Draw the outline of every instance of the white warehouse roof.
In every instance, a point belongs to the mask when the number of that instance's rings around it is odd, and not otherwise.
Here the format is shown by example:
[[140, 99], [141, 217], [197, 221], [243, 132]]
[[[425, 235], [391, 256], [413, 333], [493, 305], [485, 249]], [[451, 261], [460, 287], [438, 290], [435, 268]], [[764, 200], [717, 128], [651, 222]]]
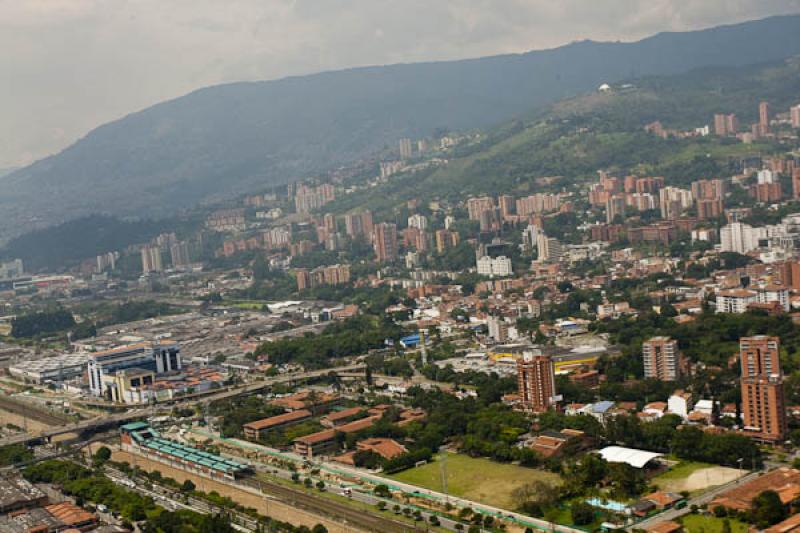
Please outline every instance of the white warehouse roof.
[[649, 462], [654, 459], [663, 455], [663, 454], [636, 449], [617, 446], [609, 446], [598, 451], [607, 462], [618, 463], [625, 463], [636, 468], [643, 468]]

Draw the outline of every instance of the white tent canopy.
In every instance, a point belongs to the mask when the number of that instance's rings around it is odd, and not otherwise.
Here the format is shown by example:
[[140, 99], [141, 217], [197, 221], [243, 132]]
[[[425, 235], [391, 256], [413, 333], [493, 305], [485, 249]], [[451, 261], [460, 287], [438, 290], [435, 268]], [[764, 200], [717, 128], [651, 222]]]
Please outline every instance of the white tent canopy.
[[663, 454], [630, 448], [615, 446], [609, 446], [600, 450], [599, 453], [606, 461], [614, 463], [625, 463], [636, 468], [643, 468], [647, 463], [656, 458], [663, 456]]

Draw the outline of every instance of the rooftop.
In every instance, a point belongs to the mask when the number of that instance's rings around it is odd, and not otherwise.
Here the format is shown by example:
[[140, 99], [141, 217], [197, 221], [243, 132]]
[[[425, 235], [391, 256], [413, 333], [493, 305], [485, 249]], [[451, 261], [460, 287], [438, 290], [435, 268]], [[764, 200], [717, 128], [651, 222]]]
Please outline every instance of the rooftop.
[[598, 451], [607, 462], [618, 463], [625, 463], [636, 468], [643, 468], [649, 462], [663, 455], [663, 454], [630, 448], [617, 446], [609, 446]]

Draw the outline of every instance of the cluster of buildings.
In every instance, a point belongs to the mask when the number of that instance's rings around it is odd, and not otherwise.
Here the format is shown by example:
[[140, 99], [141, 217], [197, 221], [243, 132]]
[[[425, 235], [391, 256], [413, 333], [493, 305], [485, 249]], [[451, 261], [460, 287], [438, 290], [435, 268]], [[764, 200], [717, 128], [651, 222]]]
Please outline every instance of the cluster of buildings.
[[[371, 407], [355, 406], [347, 408], [341, 407], [344, 398], [330, 394], [302, 391], [291, 395], [271, 401], [272, 405], [285, 409], [285, 413], [243, 424], [243, 434], [248, 439], [256, 441], [263, 439], [270, 433], [283, 431], [292, 426], [309, 421], [318, 421], [325, 429], [297, 437], [292, 442], [293, 451], [304, 458], [311, 459], [321, 456], [332, 456], [335, 460], [348, 464], [353, 464], [353, 455], [360, 450], [374, 451], [386, 459], [390, 459], [405, 452], [405, 447], [392, 439], [363, 439], [357, 442], [357, 448], [342, 455], [337, 455], [343, 445], [337, 435], [355, 433], [369, 428], [384, 416], [394, 406], [387, 404], [382, 404]], [[402, 427], [412, 422], [421, 420], [426, 416], [423, 410], [398, 408], [398, 425]]]
[[335, 199], [335, 190], [333, 185], [328, 183], [324, 183], [316, 186], [310, 186], [303, 184], [298, 185], [294, 194], [295, 209], [297, 213], [304, 214], [308, 214], [320, 208]]
[[97, 514], [90, 512], [62, 497], [56, 497], [53, 491], [46, 492], [22, 478], [7, 473], [0, 476], [0, 533], [47, 533], [64, 532], [121, 533], [129, 530], [121, 527], [104, 523]]
[[312, 270], [302, 269], [296, 269], [295, 273], [298, 291], [302, 291], [308, 289], [324, 285], [338, 285], [350, 282], [350, 265], [332, 265], [319, 267]]
[[[720, 136], [734, 136], [747, 143], [763, 138], [773, 136], [772, 125], [772, 119], [770, 111], [770, 106], [768, 102], [762, 100], [758, 107], [758, 121], [752, 124], [749, 131], [740, 132], [740, 124], [735, 114], [714, 114], [714, 134]], [[800, 128], [800, 105], [790, 107], [787, 122], [793, 128]]]
[[[740, 431], [762, 442], [781, 443], [786, 440], [788, 433], [787, 417], [788, 409], [785, 401], [783, 375], [780, 363], [780, 342], [778, 338], [760, 335], [740, 338], [739, 363], [741, 367], [740, 385], [742, 398]], [[691, 393], [677, 389], [665, 402], [649, 402], [637, 413], [635, 402], [622, 402], [602, 401], [590, 404], [572, 404], [565, 406], [567, 414], [582, 414], [595, 417], [602, 423], [610, 416], [621, 414], [635, 414], [643, 419], [652, 420], [668, 413], [678, 415], [687, 422], [713, 426], [718, 422], [714, 417], [736, 417], [736, 407], [732, 405], [714, 407], [712, 399], [695, 401]], [[556, 379], [556, 365], [552, 357], [541, 352], [527, 351], [517, 360], [518, 393], [507, 399], [527, 411], [540, 412], [558, 408], [562, 398], [557, 392]], [[689, 375], [690, 365], [680, 351], [676, 340], [665, 337], [653, 337], [642, 344], [642, 355], [645, 379], [676, 382]], [[596, 373], [592, 375], [594, 382], [586, 381], [585, 371], [569, 376], [584, 385], [593, 386], [598, 384]]]

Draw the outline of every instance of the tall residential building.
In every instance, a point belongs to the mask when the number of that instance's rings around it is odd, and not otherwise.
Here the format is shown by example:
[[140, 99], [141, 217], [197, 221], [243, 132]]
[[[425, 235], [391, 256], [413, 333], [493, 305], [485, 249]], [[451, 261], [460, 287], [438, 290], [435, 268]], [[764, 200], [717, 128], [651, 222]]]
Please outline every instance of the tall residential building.
[[410, 138], [404, 138], [399, 140], [399, 147], [400, 157], [403, 159], [410, 159], [412, 156], [412, 143]]
[[159, 272], [163, 271], [161, 252], [160, 248], [152, 246], [144, 246], [141, 250], [142, 271], [145, 274], [152, 272]]
[[793, 197], [795, 199], [800, 199], [800, 167], [794, 169], [792, 175]]
[[556, 396], [556, 388], [553, 363], [549, 356], [525, 352], [522, 358], [517, 361], [518, 392], [523, 406], [535, 412], [544, 412], [550, 409], [558, 400]]
[[726, 181], [719, 179], [706, 179], [696, 181], [691, 184], [691, 191], [692, 195], [695, 200], [724, 198], [727, 188]]
[[408, 218], [407, 224], [409, 228], [415, 228], [422, 231], [427, 230], [428, 222], [425, 216], [421, 214], [414, 214]]
[[184, 268], [189, 265], [190, 261], [189, 247], [187, 242], [178, 242], [170, 246], [170, 252], [172, 267], [177, 269]]
[[720, 197], [713, 199], [697, 199], [697, 218], [700, 220], [713, 219], [722, 216], [724, 212], [723, 201]]
[[302, 214], [307, 214], [318, 209], [327, 203], [335, 200], [335, 190], [332, 184], [326, 183], [315, 187], [311, 187], [306, 185], [300, 185], [296, 188], [295, 199], [295, 204], [296, 212]]
[[779, 357], [779, 337], [759, 336], [740, 338], [742, 417], [745, 431], [762, 440], [773, 442], [784, 441], [787, 433], [786, 408], [784, 396], [783, 377]]
[[438, 253], [443, 253], [446, 249], [457, 246], [460, 240], [460, 235], [456, 232], [445, 229], [440, 229], [435, 232], [435, 239], [436, 249]]
[[800, 105], [797, 105], [790, 108], [790, 120], [792, 128], [800, 128]]
[[495, 207], [493, 199], [490, 197], [485, 196], [481, 197], [469, 198], [466, 203], [469, 219], [472, 220], [479, 221], [482, 213], [486, 211], [491, 210]]
[[[96, 256], [96, 265], [95, 270], [97, 273], [101, 273], [107, 270], [114, 270], [116, 267], [116, 261], [118, 257], [118, 252], [110, 252]], [[4, 277], [0, 272], [0, 280]]]
[[735, 114], [714, 114], [714, 133], [719, 136], [736, 135], [738, 128], [738, 121]]
[[516, 214], [516, 200], [513, 196], [509, 195], [501, 195], [498, 199], [501, 217], [505, 218]]
[[373, 246], [378, 263], [392, 262], [396, 259], [397, 253], [397, 233], [396, 224], [392, 223], [380, 223], [374, 226], [373, 237]]
[[541, 231], [537, 236], [537, 249], [538, 253], [537, 260], [540, 262], [556, 262], [560, 260], [564, 252], [563, 246], [561, 244], [556, 238], [549, 238]]
[[769, 105], [767, 101], [762, 101], [759, 105], [759, 131], [760, 135], [766, 135], [769, 131]]
[[354, 238], [361, 236], [365, 236], [369, 239], [371, 239], [373, 232], [373, 224], [371, 211], [367, 210], [360, 213], [345, 215], [345, 229], [348, 236]]
[[736, 252], [741, 254], [745, 254], [750, 251], [756, 249], [759, 245], [758, 240], [767, 236], [767, 232], [766, 228], [760, 227], [755, 228], [749, 225], [739, 222], [735, 222], [725, 226], [720, 229], [720, 251], [725, 252]]
[[662, 381], [676, 381], [681, 375], [681, 358], [678, 348], [678, 344], [676, 340], [663, 336], [656, 336], [642, 343], [642, 352], [645, 378], [656, 379]]
[[624, 219], [625, 215], [626, 199], [624, 195], [616, 195], [609, 198], [606, 203], [606, 215], [607, 223], [612, 223], [618, 215]]
[[659, 202], [662, 218], [669, 219], [673, 219], [679, 217], [682, 211], [692, 206], [693, 202], [693, 197], [691, 191], [670, 186], [659, 189]]

